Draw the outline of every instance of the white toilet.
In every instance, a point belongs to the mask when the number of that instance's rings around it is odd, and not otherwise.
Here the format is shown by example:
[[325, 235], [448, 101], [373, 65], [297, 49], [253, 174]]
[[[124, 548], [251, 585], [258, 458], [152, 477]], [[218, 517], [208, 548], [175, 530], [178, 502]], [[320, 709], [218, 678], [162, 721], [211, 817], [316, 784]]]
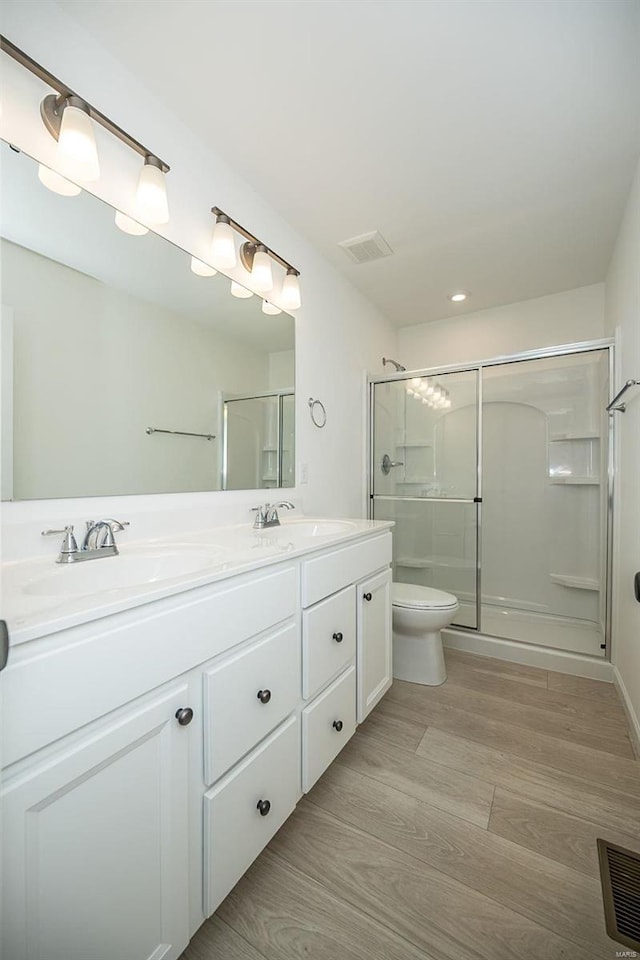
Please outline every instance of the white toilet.
[[426, 586], [394, 582], [392, 586], [393, 636], [393, 676], [397, 679], [429, 685], [438, 685], [446, 681], [446, 670], [440, 631], [451, 623], [459, 607], [458, 599], [452, 594]]

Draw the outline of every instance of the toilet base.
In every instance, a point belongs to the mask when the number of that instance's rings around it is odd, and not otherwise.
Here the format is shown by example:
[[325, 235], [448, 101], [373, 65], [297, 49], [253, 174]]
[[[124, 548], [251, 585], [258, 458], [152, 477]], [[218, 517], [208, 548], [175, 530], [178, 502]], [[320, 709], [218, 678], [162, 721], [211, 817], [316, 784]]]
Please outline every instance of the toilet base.
[[393, 677], [400, 680], [427, 685], [440, 685], [446, 681], [447, 677], [442, 641], [440, 631], [418, 635], [407, 635], [393, 631]]

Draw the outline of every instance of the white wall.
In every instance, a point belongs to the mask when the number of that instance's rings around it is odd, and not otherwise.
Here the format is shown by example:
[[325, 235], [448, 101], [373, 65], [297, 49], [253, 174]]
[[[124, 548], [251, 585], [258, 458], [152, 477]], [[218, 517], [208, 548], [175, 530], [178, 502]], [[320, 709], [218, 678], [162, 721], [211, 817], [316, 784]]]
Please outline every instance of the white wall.
[[243, 393], [250, 386], [267, 390], [271, 356], [224, 335], [220, 331], [139, 298], [15, 244], [2, 240], [3, 304], [12, 307], [14, 355], [14, 498], [23, 499], [213, 490], [220, 489], [219, 453], [221, 438], [212, 441], [145, 434], [147, 426], [217, 434], [219, 391]]
[[[627, 705], [635, 714], [636, 734], [640, 741], [640, 607], [633, 595], [633, 576], [640, 568], [640, 388], [636, 387], [629, 393], [626, 413], [615, 413], [618, 445], [617, 514], [614, 560], [613, 660], [627, 697]], [[640, 379], [640, 169], [639, 165], [618, 238], [606, 282], [606, 322], [609, 333], [617, 332], [618, 346], [619, 385], [629, 379]]]
[[413, 326], [401, 328], [398, 332], [398, 359], [411, 369], [477, 361], [539, 348], [597, 339], [605, 336], [604, 317], [604, 284], [596, 284], [573, 290], [467, 314], [457, 318], [449, 318]]
[[[53, 2], [6, 0], [2, 9], [2, 33], [171, 164], [168, 182], [172, 217], [163, 234], [200, 258], [206, 256], [212, 227], [211, 206], [216, 203], [301, 269], [303, 306], [296, 316], [296, 401], [298, 462], [308, 463], [309, 485], [298, 487], [294, 495], [309, 513], [357, 516], [363, 514], [364, 429], [363, 370], [380, 370], [380, 357], [396, 352], [396, 333], [386, 319], [345, 280], [217, 155], [206, 149], [197, 136], [146, 91], [142, 81], [128, 72]], [[11, 99], [3, 97], [2, 134], [39, 160], [54, 166], [54, 143], [41, 124], [32, 85], [25, 76], [24, 90], [11, 89]], [[94, 193], [129, 213], [140, 159], [100, 130], [98, 135], [103, 175]], [[41, 505], [40, 511], [17, 504], [6, 505], [4, 515], [10, 521], [29, 520], [38, 513], [52, 517], [117, 513], [121, 504], [113, 500]], [[176, 495], [169, 508], [188, 507], [196, 503], [207, 509], [220, 501], [247, 507], [254, 504], [256, 494], [232, 495], [217, 493], [195, 501]], [[310, 422], [307, 397], [320, 397], [327, 406], [328, 423], [320, 432]], [[165, 500], [150, 504], [142, 497], [133, 504], [133, 510], [165, 509]], [[238, 103], [238, 122], [251, 122], [244, 104]], [[223, 93], [212, 91], [212, 110], [216, 95], [233, 96], [233, 87]], [[233, 136], [233, 130], [220, 130], [221, 139]]]

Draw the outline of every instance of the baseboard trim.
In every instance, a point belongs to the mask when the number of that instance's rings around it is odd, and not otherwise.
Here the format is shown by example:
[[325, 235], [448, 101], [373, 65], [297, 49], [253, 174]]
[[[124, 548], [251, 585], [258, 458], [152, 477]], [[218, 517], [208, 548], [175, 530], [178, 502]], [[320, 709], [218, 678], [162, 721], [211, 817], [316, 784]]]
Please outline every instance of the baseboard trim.
[[587, 678], [610, 682], [614, 682], [614, 668], [610, 662], [583, 655], [479, 634], [448, 629], [442, 631], [444, 646], [479, 655]]
[[632, 745], [638, 759], [640, 759], [640, 718], [638, 718], [623, 680], [616, 665], [613, 669], [614, 677], [614, 683], [619, 694], [628, 720]]

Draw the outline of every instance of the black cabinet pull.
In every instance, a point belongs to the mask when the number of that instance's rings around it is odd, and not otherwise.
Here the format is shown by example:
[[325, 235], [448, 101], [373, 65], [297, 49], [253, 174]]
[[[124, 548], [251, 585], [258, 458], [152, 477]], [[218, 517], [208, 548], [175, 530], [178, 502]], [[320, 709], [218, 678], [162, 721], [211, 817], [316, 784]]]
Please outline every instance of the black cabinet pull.
[[342, 642], [343, 640], [343, 636], [342, 632], [335, 632], [333, 635], [333, 639], [338, 643]]
[[257, 804], [257, 809], [262, 817], [266, 816], [269, 812], [271, 808], [270, 801], [266, 800], [259, 800]]
[[341, 732], [343, 728], [343, 723], [341, 720], [337, 720], [333, 722], [333, 727], [337, 732]]
[[264, 689], [257, 692], [257, 697], [262, 704], [268, 704], [271, 698], [271, 691], [267, 689]]
[[363, 594], [363, 596], [364, 600], [369, 601], [373, 600], [372, 599], [372, 594], [371, 592], [367, 592]]
[[184, 726], [188, 725], [192, 720], [194, 714], [192, 708], [181, 708], [176, 712], [175, 716], [178, 721], [179, 725]]

